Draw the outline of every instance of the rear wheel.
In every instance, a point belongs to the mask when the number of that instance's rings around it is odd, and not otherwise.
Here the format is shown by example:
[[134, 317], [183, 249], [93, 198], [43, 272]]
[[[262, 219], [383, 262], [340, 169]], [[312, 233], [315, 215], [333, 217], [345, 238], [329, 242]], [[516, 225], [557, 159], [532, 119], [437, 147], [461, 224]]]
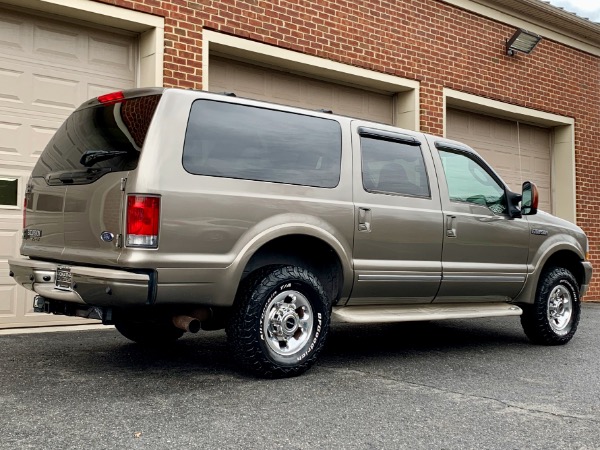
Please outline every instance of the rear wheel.
[[559, 345], [564, 344], [571, 340], [576, 331], [579, 322], [581, 305], [576, 281], [571, 272], [566, 269], [558, 267], [553, 267], [545, 270], [540, 279], [534, 304], [524, 306], [521, 321], [524, 331], [532, 342], [547, 345]]
[[184, 331], [176, 327], [169, 322], [165, 321], [146, 321], [142, 322], [126, 321], [119, 321], [115, 323], [115, 328], [126, 338], [139, 344], [149, 346], [156, 346], [170, 344], [183, 336]]
[[313, 365], [324, 345], [328, 331], [330, 316], [330, 303], [319, 280], [309, 271], [303, 268], [294, 266], [271, 266], [251, 275], [240, 288], [233, 315], [227, 329], [228, 341], [234, 357], [247, 369], [257, 375], [274, 378], [295, 376], [304, 372]]

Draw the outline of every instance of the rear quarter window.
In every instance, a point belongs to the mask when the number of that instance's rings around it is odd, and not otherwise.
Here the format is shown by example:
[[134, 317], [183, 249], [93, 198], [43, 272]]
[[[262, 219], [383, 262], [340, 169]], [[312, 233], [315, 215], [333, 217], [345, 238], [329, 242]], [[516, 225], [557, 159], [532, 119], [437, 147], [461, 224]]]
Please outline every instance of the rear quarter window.
[[256, 107], [206, 100], [197, 100], [192, 105], [186, 133], [183, 155], [183, 167], [192, 174], [329, 188], [339, 185], [342, 141], [340, 124], [334, 120]]

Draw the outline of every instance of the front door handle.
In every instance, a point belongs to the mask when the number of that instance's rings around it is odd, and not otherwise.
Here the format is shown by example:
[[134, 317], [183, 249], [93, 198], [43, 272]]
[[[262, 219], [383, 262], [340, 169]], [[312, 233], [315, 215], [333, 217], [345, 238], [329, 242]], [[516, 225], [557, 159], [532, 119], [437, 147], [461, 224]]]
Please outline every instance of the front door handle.
[[449, 237], [453, 238], [457, 237], [456, 222], [456, 216], [451, 215], [447, 215], [446, 218], [446, 233], [447, 237]]
[[358, 208], [358, 231], [365, 232], [371, 232], [371, 210], [367, 208]]

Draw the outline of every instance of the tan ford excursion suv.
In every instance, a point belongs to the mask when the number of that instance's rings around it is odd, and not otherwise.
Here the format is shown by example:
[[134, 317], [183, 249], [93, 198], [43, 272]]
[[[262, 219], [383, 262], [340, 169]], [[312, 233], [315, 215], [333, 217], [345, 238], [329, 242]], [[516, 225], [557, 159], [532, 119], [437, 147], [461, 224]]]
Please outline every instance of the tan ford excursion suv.
[[39, 312], [95, 318], [114, 325], [122, 335], [141, 344], [163, 344], [177, 339], [185, 333], [225, 328], [233, 355], [246, 368], [262, 376], [280, 377], [301, 374], [313, 364], [324, 345], [331, 320], [366, 323], [518, 315], [528, 337], [537, 344], [564, 344], [572, 338], [579, 322], [581, 298], [590, 282], [592, 267], [586, 259], [588, 240], [579, 227], [537, 210], [537, 189], [525, 182], [522, 193], [512, 193], [498, 175], [470, 147], [446, 139], [346, 117], [203, 92], [156, 88], [131, 90], [104, 95], [83, 104], [65, 122], [47, 146], [34, 169], [26, 190], [22, 258], [9, 261], [11, 274], [19, 284], [37, 293], [33, 307]]

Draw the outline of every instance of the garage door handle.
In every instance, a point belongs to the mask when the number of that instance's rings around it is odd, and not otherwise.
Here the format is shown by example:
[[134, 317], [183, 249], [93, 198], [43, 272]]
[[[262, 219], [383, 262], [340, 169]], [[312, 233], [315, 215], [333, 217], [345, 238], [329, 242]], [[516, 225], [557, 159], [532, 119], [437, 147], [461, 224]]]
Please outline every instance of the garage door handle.
[[456, 216], [449, 215], [447, 216], [446, 217], [446, 231], [447, 237], [449, 237], [453, 238], [457, 237], [456, 222]]

